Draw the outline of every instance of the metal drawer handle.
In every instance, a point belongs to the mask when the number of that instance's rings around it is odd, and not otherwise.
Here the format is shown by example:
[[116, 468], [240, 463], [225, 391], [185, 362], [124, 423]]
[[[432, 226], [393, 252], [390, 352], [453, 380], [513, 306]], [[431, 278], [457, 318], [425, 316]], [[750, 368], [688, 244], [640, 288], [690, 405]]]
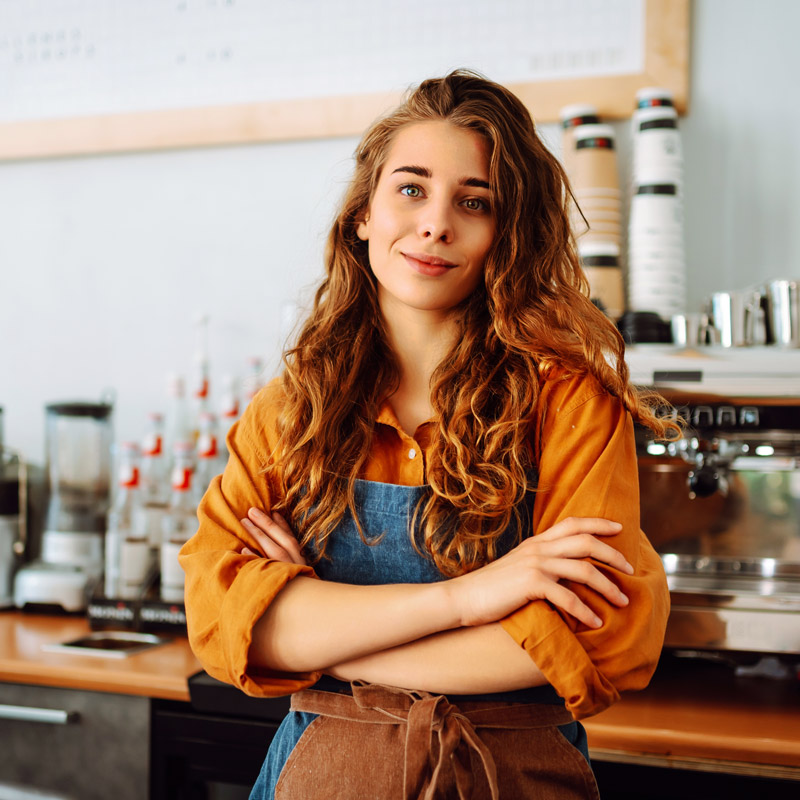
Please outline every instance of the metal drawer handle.
[[55, 709], [41, 708], [0, 704], [0, 719], [9, 720], [20, 720], [63, 725], [79, 721], [80, 716], [78, 712]]

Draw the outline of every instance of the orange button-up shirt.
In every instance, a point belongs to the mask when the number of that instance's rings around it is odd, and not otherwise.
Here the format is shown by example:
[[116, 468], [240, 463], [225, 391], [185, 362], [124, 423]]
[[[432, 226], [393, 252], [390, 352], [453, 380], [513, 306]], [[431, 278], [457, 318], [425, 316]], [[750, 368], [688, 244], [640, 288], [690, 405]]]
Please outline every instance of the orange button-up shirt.
[[[670, 598], [661, 562], [639, 527], [639, 490], [632, 420], [619, 401], [607, 393], [592, 376], [565, 376], [555, 369], [542, 382], [534, 429], [538, 433], [533, 444], [539, 476], [533, 516], [533, 534], [541, 533], [565, 517], [603, 517], [622, 523], [622, 532], [602, 539], [622, 552], [635, 569], [630, 576], [604, 564], [596, 564], [630, 599], [629, 605], [619, 609], [586, 585], [564, 582], [604, 620], [600, 629], [590, 629], [543, 599], [528, 603], [501, 621], [503, 628], [528, 653], [577, 719], [597, 713], [618, 699], [620, 691], [645, 687], [661, 652]], [[270, 510], [277, 491], [263, 472], [277, 437], [276, 423], [282, 400], [281, 382], [277, 379], [259, 393], [228, 434], [229, 460], [223, 475], [213, 481], [198, 509], [200, 529], [184, 547], [179, 558], [186, 573], [186, 605], [190, 644], [207, 672], [257, 697], [287, 694], [314, 684], [320, 673], [292, 674], [269, 672], [248, 662], [253, 627], [285, 584], [299, 574], [314, 575], [312, 567], [241, 556], [242, 546], [257, 547], [240, 523], [251, 506]], [[413, 437], [403, 431], [390, 405], [386, 402], [378, 415], [372, 449], [362, 479], [412, 486], [425, 484], [429, 424], [420, 425]]]

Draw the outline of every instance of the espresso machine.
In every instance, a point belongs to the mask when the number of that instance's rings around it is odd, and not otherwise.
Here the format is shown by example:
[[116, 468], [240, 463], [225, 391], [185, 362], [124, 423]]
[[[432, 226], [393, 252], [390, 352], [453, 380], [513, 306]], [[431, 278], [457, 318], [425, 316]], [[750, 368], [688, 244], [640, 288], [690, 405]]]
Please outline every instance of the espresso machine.
[[636, 429], [643, 528], [661, 557], [667, 574], [672, 604], [665, 642], [666, 649], [742, 661], [769, 654], [800, 655], [800, 350], [769, 347], [684, 349], [662, 345], [630, 346], [626, 355], [633, 383], [654, 388], [672, 405], [663, 412], [683, 419], [683, 437], [671, 443], [655, 441], [647, 428]]
[[17, 607], [56, 607], [72, 612], [85, 610], [91, 592], [104, 570], [104, 537], [110, 500], [111, 448], [113, 437], [111, 422], [112, 405], [105, 402], [68, 402], [46, 405], [46, 447], [48, 486], [47, 508], [39, 558], [21, 568], [16, 575], [14, 586], [14, 602]]

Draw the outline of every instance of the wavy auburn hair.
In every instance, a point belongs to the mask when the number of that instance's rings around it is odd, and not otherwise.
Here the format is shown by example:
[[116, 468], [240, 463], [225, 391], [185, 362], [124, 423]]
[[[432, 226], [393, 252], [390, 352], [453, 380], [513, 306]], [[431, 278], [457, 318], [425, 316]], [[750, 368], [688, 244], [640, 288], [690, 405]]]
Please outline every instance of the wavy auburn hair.
[[590, 373], [641, 422], [663, 437], [673, 425], [654, 415], [659, 396], [641, 393], [629, 385], [623, 341], [613, 324], [591, 303], [570, 230], [568, 204], [572, 197], [564, 170], [537, 135], [531, 116], [519, 99], [504, 87], [461, 69], [439, 79], [425, 80], [396, 111], [372, 125], [355, 152], [355, 172], [327, 241], [326, 275], [295, 345], [284, 354], [283, 382], [286, 398], [278, 423], [279, 438], [266, 471], [282, 489], [283, 500], [274, 507], [289, 517], [305, 548], [312, 544], [321, 558], [325, 553], [327, 539], [348, 509], [354, 513], [354, 486], [368, 459], [379, 405], [399, 386], [399, 368], [387, 341], [365, 243], [357, 235], [394, 139], [400, 129], [417, 122], [444, 121], [482, 136], [488, 145], [496, 236], [485, 263], [483, 283], [458, 308], [459, 336], [431, 377], [431, 400], [435, 415], [427, 471], [430, 489], [415, 511], [415, 546], [429, 554], [441, 572], [450, 577], [473, 569], [496, 557], [496, 540], [513, 520], [520, 529], [522, 501], [533, 488], [526, 476], [533, 465], [532, 424], [542, 373], [555, 364], [572, 373]]

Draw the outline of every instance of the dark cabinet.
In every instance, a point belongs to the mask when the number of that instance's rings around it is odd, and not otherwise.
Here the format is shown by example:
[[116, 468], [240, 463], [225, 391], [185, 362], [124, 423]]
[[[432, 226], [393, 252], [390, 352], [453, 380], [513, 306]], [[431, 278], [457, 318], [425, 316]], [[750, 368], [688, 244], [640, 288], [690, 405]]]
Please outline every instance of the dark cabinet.
[[152, 700], [151, 739], [151, 800], [235, 800], [246, 799], [257, 777], [271, 741], [289, 707], [289, 698], [259, 699], [249, 698], [237, 690], [201, 673], [189, 679], [191, 703], [158, 700]]
[[75, 800], [148, 800], [150, 720], [150, 700], [144, 697], [16, 684], [0, 684], [0, 782], [53, 791]]

